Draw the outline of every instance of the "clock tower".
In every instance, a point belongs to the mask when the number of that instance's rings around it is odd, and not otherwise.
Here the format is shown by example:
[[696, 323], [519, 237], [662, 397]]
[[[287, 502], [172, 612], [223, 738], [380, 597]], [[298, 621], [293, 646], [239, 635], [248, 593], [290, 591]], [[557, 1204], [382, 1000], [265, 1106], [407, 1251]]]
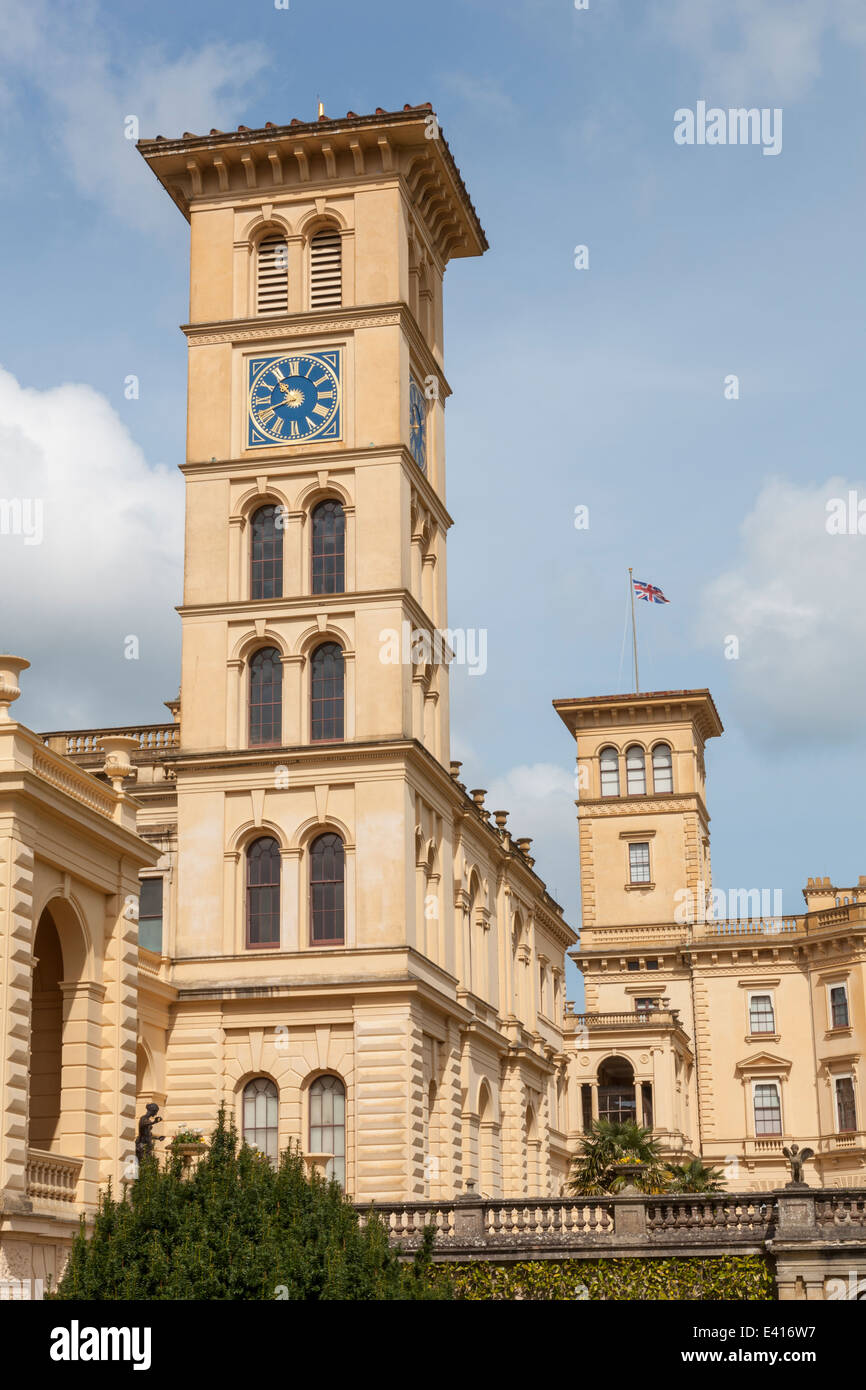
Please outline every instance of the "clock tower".
[[[565, 1141], [552, 1158], [546, 1118], [562, 1037], [537, 1031], [537, 997], [547, 971], [548, 1014], [561, 1009], [564, 949], [575, 939], [532, 871], [532, 861], [465, 791], [449, 761], [444, 409], [449, 390], [443, 367], [442, 283], [449, 259], [483, 254], [484, 234], [432, 109], [423, 107], [141, 142], [140, 151], [191, 226], [185, 562], [175, 858], [162, 947], [176, 991], [164, 1046], [168, 1122], [209, 1120], [223, 1101], [248, 1137], [273, 1153], [292, 1139], [360, 1199], [454, 1195], [470, 1179], [491, 1189], [549, 1191], [557, 1162], [565, 1172]], [[511, 1016], [517, 1032], [507, 1039], [501, 1020]]]

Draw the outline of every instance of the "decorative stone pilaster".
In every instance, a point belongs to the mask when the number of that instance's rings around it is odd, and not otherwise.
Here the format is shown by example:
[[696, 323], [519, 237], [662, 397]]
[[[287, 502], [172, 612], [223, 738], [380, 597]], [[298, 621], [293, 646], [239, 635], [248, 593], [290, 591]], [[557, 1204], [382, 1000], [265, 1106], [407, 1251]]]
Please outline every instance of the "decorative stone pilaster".
[[33, 930], [33, 851], [11, 835], [6, 842], [6, 854], [0, 865], [0, 1193], [22, 1202], [26, 1199], [26, 1164], [28, 1112]]

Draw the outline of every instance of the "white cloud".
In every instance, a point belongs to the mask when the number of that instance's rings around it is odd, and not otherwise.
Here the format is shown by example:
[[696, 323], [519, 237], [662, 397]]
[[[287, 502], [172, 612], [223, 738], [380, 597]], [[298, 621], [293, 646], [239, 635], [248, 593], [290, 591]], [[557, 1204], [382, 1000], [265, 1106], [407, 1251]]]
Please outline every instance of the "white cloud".
[[204, 135], [213, 127], [231, 129], [245, 114], [249, 84], [267, 65], [268, 55], [260, 43], [205, 42], [199, 49], [170, 55], [158, 48], [113, 52], [106, 46], [98, 6], [76, 6], [71, 22], [48, 0], [32, 0], [26, 11], [8, 1], [0, 6], [0, 50], [4, 55], [6, 86], [14, 77], [38, 89], [53, 126], [47, 130], [42, 120], [42, 141], [56, 145], [63, 156], [66, 170], [82, 193], [106, 204], [116, 215], [136, 224], [152, 222], [158, 216], [147, 171], [131, 140], [124, 137], [124, 120], [132, 114], [138, 118], [141, 137], [176, 136], [187, 130]]
[[716, 102], [743, 102], [760, 106], [798, 99], [808, 91], [822, 71], [822, 47], [830, 36], [857, 46], [866, 46], [866, 17], [861, 0], [724, 0], [659, 0], [651, 14], [656, 28], [701, 64], [707, 89], [697, 94]]
[[837, 498], [847, 506], [850, 491], [866, 500], [866, 486], [835, 476], [819, 486], [799, 486], [779, 478], [765, 485], [742, 527], [738, 556], [730, 569], [706, 587], [702, 596], [700, 642], [719, 651], [728, 635], [739, 640], [739, 658], [729, 662], [732, 693], [740, 720], [756, 739], [778, 746], [838, 742], [863, 735], [863, 691], [866, 678], [866, 607], [862, 602], [866, 575], [866, 535], [834, 535], [827, 532], [827, 501]]
[[[68, 384], [44, 391], [22, 388], [12, 375], [0, 369], [0, 500], [25, 503], [22, 517], [33, 522], [42, 506], [42, 544], [29, 544], [24, 534], [14, 534], [16, 508], [6, 505], [0, 516], [0, 592], [5, 596], [2, 647], [31, 661], [14, 714], [32, 727], [74, 727], [99, 722], [119, 724], [139, 718], [152, 723], [168, 717], [160, 702], [174, 695], [178, 685], [178, 620], [173, 610], [182, 595], [183, 487], [179, 474], [162, 466], [153, 470], [106, 399], [86, 385]], [[140, 645], [139, 660], [126, 660], [123, 639], [136, 635]]]
[[538, 763], [516, 766], [490, 784], [484, 804], [492, 811], [503, 809], [509, 810], [508, 829], [514, 838], [530, 837], [534, 840], [529, 852], [536, 858], [535, 870], [546, 882], [552, 894], [560, 903], [577, 898], [578, 870], [578, 840], [575, 802], [577, 798], [574, 770], [556, 764]]

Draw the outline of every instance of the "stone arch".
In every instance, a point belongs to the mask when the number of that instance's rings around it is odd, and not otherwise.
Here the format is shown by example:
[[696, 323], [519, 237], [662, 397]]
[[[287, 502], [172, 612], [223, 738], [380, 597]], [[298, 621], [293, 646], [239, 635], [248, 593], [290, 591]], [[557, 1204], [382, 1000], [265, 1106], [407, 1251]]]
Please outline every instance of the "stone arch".
[[279, 652], [283, 662], [288, 655], [285, 639], [272, 629], [267, 627], [261, 635], [254, 631], [244, 633], [237, 639], [230, 658], [231, 662], [240, 662], [246, 665], [259, 648], [273, 647]]

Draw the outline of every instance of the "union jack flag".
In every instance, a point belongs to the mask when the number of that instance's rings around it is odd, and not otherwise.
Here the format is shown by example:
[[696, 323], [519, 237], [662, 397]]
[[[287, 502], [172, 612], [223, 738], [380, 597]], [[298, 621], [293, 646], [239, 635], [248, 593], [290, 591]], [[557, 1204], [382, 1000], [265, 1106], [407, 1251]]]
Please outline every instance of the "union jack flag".
[[669, 602], [659, 588], [644, 582], [633, 580], [635, 595], [640, 599], [653, 603], [659, 603], [663, 604]]

